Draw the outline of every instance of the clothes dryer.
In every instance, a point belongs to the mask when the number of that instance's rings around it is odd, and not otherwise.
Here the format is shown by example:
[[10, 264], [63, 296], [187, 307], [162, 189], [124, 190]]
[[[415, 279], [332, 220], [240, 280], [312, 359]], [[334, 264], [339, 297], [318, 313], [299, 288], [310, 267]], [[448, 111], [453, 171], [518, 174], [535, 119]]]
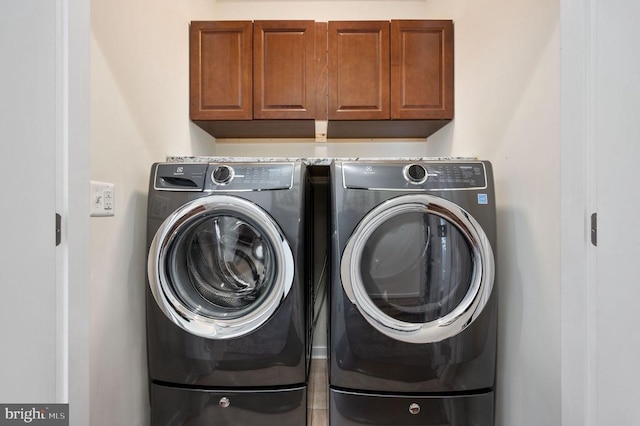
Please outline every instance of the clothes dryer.
[[330, 424], [334, 426], [358, 425], [493, 426], [496, 353], [497, 287], [494, 281], [496, 236], [495, 203], [491, 164], [483, 161], [335, 161], [331, 167], [332, 239], [332, 282], [330, 294], [329, 359], [329, 391]]
[[299, 162], [261, 162], [255, 163], [157, 163], [152, 166], [148, 202], [148, 280], [146, 301], [147, 339], [152, 425], [282, 425], [299, 426], [306, 423], [307, 380], [311, 338], [310, 319], [307, 311], [310, 297], [305, 255], [308, 224], [305, 220], [307, 178], [305, 165]]

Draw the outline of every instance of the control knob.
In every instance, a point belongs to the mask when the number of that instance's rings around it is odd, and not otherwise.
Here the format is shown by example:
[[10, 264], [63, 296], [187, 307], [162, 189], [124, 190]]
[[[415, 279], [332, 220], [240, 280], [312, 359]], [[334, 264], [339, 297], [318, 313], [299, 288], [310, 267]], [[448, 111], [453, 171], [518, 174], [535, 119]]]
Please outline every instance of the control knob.
[[427, 171], [423, 165], [417, 164], [412, 164], [405, 167], [404, 172], [405, 179], [410, 183], [415, 184], [420, 184], [424, 183], [427, 179], [428, 175]]
[[223, 185], [227, 184], [232, 180], [234, 175], [233, 170], [231, 167], [224, 165], [216, 166], [211, 175], [213, 183], [217, 185]]

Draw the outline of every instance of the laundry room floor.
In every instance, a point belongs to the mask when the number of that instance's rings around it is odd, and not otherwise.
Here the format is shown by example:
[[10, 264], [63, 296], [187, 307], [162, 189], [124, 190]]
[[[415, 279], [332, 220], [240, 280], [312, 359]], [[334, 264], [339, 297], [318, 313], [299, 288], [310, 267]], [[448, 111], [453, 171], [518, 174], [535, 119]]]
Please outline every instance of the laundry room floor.
[[328, 393], [327, 388], [328, 384], [327, 369], [327, 359], [312, 359], [310, 373], [310, 386], [311, 398], [308, 417], [309, 426], [328, 426], [328, 404], [327, 397]]

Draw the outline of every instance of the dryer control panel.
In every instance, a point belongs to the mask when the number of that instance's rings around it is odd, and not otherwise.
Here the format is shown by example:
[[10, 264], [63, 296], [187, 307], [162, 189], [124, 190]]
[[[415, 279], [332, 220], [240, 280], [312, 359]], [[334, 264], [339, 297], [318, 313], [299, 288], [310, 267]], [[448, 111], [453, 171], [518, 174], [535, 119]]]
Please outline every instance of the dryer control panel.
[[458, 190], [483, 189], [487, 187], [486, 169], [482, 162], [418, 162], [386, 162], [382, 163], [372, 162], [345, 162], [342, 167], [344, 188], [353, 189], [386, 190]]

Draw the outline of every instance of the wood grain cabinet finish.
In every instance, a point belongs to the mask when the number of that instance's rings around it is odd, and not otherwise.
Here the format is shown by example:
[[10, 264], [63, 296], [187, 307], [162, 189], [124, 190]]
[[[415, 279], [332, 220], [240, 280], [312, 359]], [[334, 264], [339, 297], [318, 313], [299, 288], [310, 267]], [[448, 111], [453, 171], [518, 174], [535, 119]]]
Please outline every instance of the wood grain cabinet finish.
[[315, 95], [316, 73], [314, 57], [315, 53], [315, 21], [254, 21], [253, 56], [253, 80], [254, 86], [253, 119], [315, 119]]
[[392, 21], [342, 22], [329, 22], [329, 120], [416, 119], [453, 119], [453, 21], [403, 20]]
[[454, 116], [454, 92], [453, 23], [449, 20], [339, 21], [285, 21], [193, 21], [190, 28], [190, 116], [194, 122], [215, 137], [288, 138], [314, 138], [316, 120], [328, 120], [327, 138], [425, 138], [448, 123]]
[[357, 120], [390, 119], [389, 91], [390, 90], [389, 49], [389, 31], [390, 25], [388, 21], [330, 21], [328, 25], [328, 64], [329, 94], [328, 102], [329, 120]]
[[328, 138], [418, 138], [427, 137], [448, 123], [454, 116], [453, 22], [449, 20], [393, 20], [389, 22], [329, 22], [329, 111]]
[[190, 27], [190, 115], [192, 120], [252, 120], [252, 93], [253, 89], [252, 72], [252, 34], [253, 26], [251, 21], [193, 21]]
[[396, 119], [452, 119], [454, 110], [453, 25], [452, 21], [440, 20], [436, 21], [414, 20], [392, 20], [391, 25], [391, 118]]

